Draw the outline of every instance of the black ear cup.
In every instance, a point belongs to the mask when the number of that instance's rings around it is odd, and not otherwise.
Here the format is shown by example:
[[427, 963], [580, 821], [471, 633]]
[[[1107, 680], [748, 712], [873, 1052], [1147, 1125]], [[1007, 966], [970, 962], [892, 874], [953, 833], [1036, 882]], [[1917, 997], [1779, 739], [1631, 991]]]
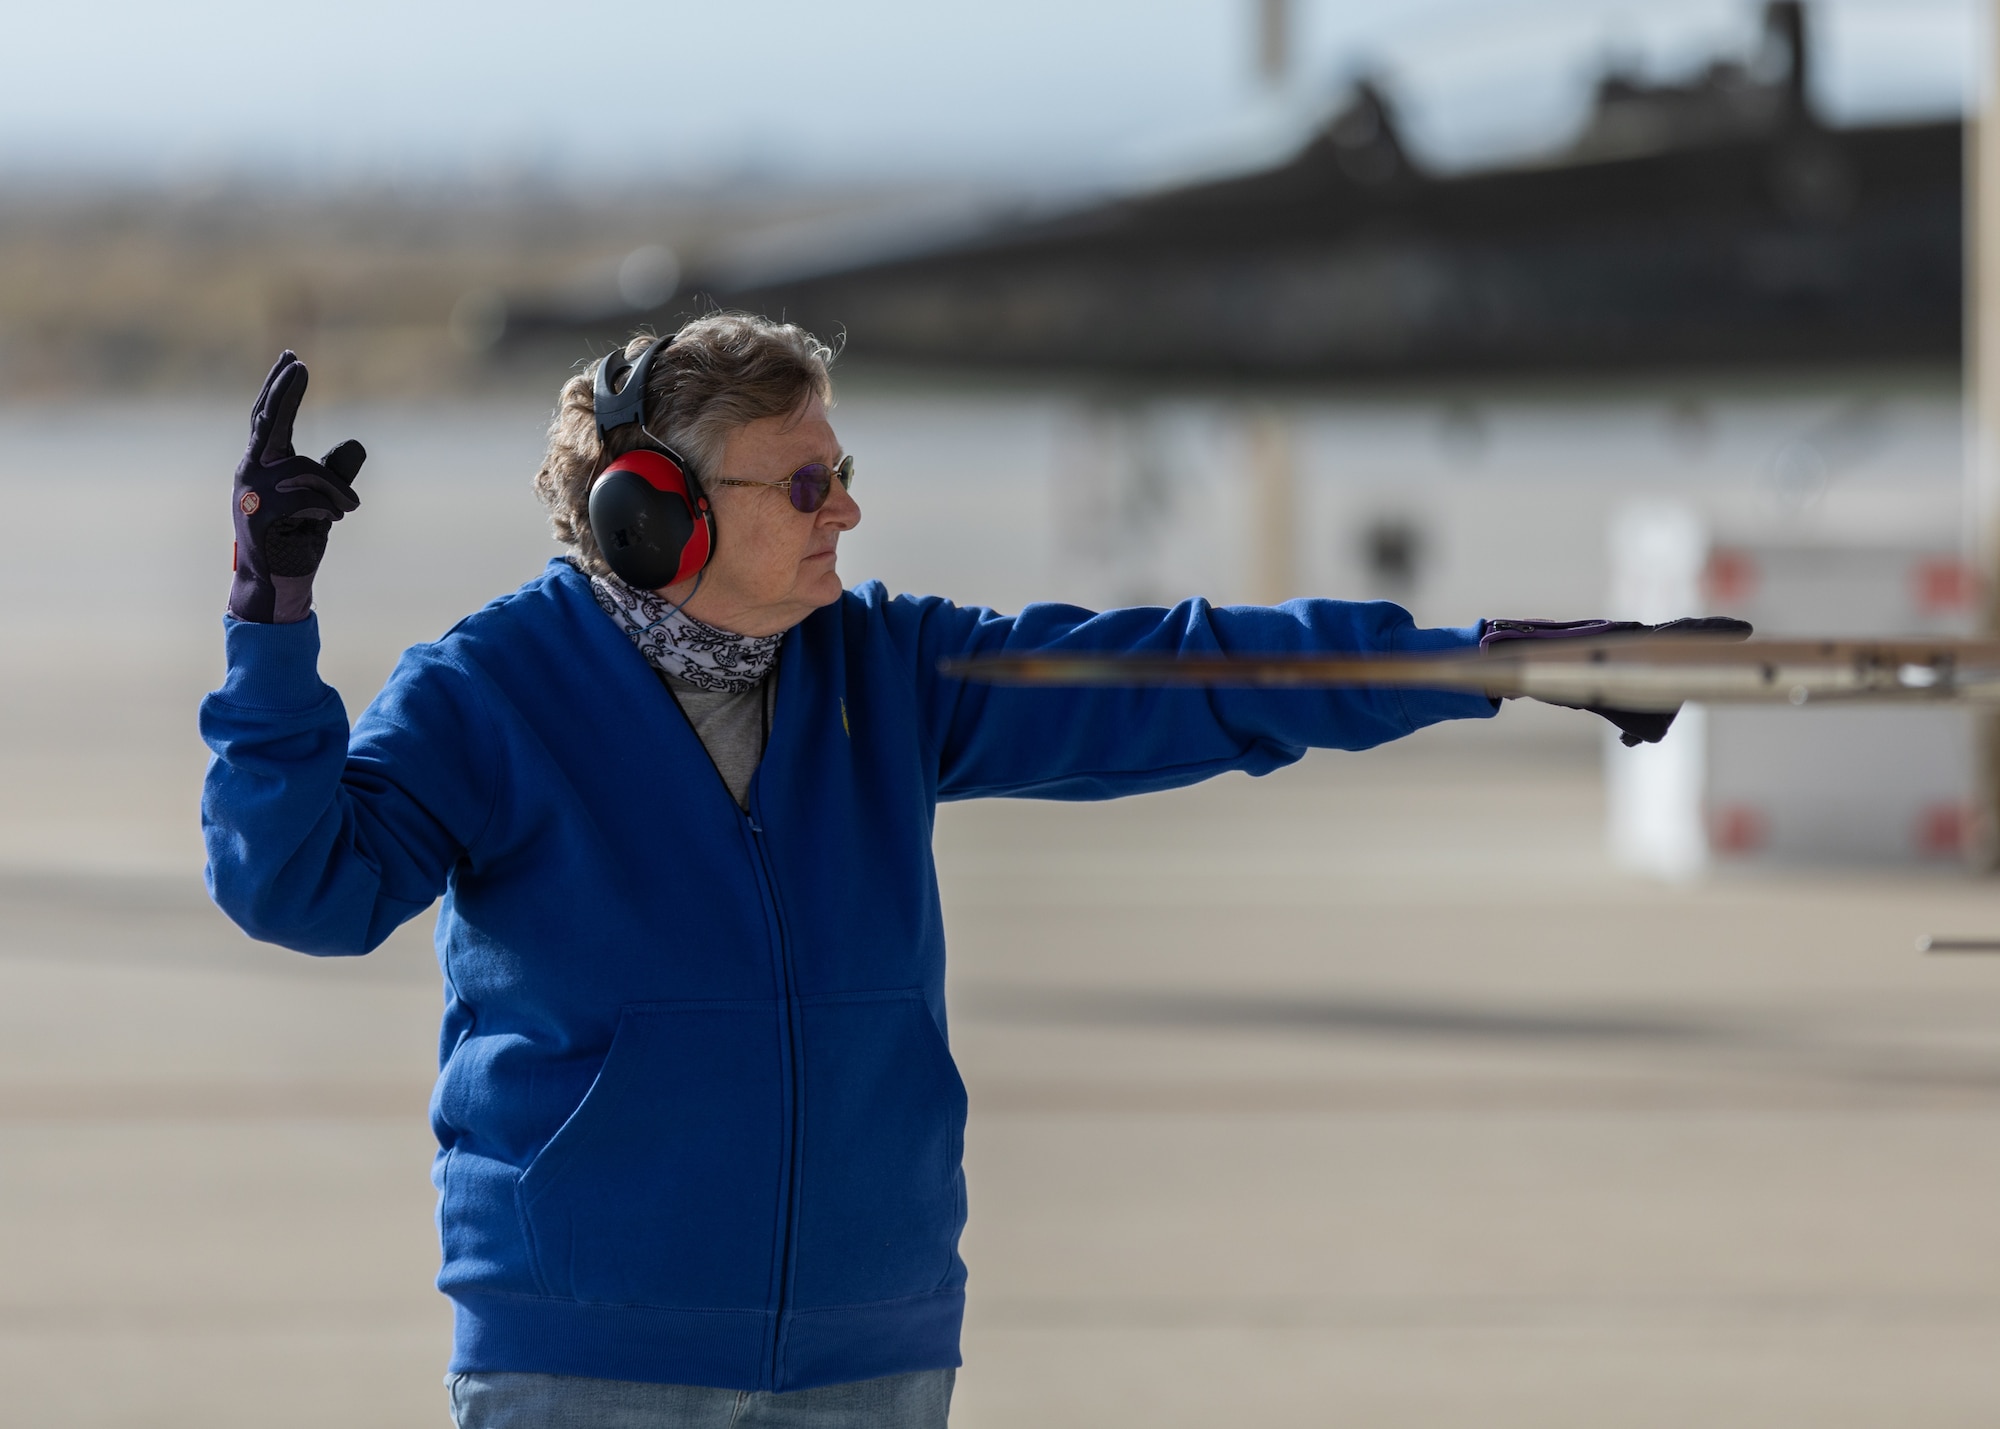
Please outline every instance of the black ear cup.
[[683, 503], [665, 499], [633, 471], [620, 471], [606, 474], [595, 483], [589, 497], [589, 522], [607, 563], [622, 580], [638, 589], [653, 590], [673, 584], [696, 525]]
[[641, 449], [618, 459], [593, 483], [588, 502], [589, 525], [606, 562], [620, 579], [637, 589], [658, 590], [693, 577], [707, 561], [713, 549], [713, 523], [705, 500], [689, 488], [684, 468], [664, 452]]
[[[610, 463], [592, 484], [587, 507], [590, 529], [606, 562], [620, 579], [638, 589], [657, 590], [694, 577], [711, 556], [714, 546], [713, 520], [697, 477], [685, 459], [653, 438], [655, 447], [638, 449]], [[633, 362], [619, 350], [602, 361], [594, 381], [594, 412], [601, 442], [614, 430], [637, 422], [644, 431], [644, 401], [652, 363], [671, 343], [671, 338], [654, 342]]]

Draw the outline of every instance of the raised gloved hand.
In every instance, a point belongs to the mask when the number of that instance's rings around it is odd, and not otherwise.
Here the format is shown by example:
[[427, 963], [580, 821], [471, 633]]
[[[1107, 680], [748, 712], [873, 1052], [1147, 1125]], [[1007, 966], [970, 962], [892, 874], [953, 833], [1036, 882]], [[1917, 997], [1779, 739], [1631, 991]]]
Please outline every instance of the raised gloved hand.
[[250, 442], [235, 475], [233, 508], [236, 538], [229, 611], [240, 619], [263, 623], [289, 623], [303, 620], [311, 609], [313, 579], [324, 554], [331, 523], [359, 506], [352, 484], [367, 454], [358, 440], [342, 441], [318, 461], [295, 454], [292, 444], [294, 420], [308, 383], [307, 369], [292, 351], [286, 350], [271, 369], [254, 406]]
[[[1750, 622], [1724, 617], [1691, 617], [1654, 625], [1633, 621], [1486, 620], [1480, 641], [1482, 651], [1511, 641], [1589, 638], [1607, 636], [1706, 636], [1719, 639], [1744, 640], [1754, 632]], [[1624, 710], [1610, 707], [1567, 705], [1560, 701], [1546, 701], [1564, 707], [1582, 709], [1606, 719], [1621, 731], [1621, 742], [1627, 746], [1660, 742], [1678, 714], [1678, 708], [1665, 712]]]

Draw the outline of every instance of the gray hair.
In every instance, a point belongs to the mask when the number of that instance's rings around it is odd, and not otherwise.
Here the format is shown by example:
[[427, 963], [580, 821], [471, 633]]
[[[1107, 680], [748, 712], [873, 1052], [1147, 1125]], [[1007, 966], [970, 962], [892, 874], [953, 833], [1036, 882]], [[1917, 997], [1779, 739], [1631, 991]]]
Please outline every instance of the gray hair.
[[[813, 396], [830, 403], [833, 349], [802, 328], [743, 313], [716, 312], [685, 324], [652, 365], [644, 407], [646, 427], [689, 459], [699, 474], [714, 474], [729, 433], [751, 421], [794, 413]], [[592, 575], [610, 573], [589, 527], [588, 492], [597, 474], [612, 460], [646, 441], [637, 426], [618, 429], [599, 441], [592, 398], [599, 362], [564, 383], [550, 424], [548, 448], [534, 479], [535, 490], [549, 509], [554, 534]], [[626, 358], [635, 359], [657, 339], [640, 333], [625, 345]]]

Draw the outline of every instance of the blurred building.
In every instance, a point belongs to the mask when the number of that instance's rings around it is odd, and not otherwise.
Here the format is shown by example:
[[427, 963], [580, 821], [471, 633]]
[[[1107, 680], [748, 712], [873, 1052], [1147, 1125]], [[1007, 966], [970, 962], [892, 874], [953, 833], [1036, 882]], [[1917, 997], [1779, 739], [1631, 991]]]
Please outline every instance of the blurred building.
[[[1813, 109], [1808, 14], [1795, 0], [1767, 5], [1759, 45], [1668, 83], [1606, 73], [1585, 126], [1562, 151], [1502, 171], [1432, 173], [1402, 143], [1390, 99], [1365, 82], [1289, 160], [1273, 168], [935, 237], [935, 227], [817, 244], [808, 224], [785, 251], [720, 250], [651, 315], [662, 327], [707, 302], [777, 313], [843, 339], [851, 379], [1058, 398], [1064, 507], [1053, 531], [1098, 599], [1169, 596], [1194, 589], [1263, 599], [1323, 588], [1395, 596], [1438, 618], [1462, 618], [1479, 591], [1518, 592], [1543, 614], [1598, 607], [1609, 589], [1603, 530], [1623, 502], [1661, 492], [1683, 495], [1756, 540], [1896, 526], [1901, 541], [1955, 544], [1960, 513], [1959, 379], [1962, 315], [1962, 124], [1956, 119], [1855, 128], [1828, 126]], [[628, 329], [524, 309], [514, 313], [508, 343], [611, 338]]]
[[[1760, 618], [1773, 634], [1966, 630], [1981, 597], [1957, 554], [1961, 545], [1962, 124], [1956, 119], [1856, 128], [1830, 127], [1814, 112], [1806, 9], [1782, 0], [1766, 6], [1761, 45], [1668, 83], [1606, 73], [1587, 124], [1564, 151], [1500, 172], [1430, 173], [1401, 140], [1391, 99], [1366, 82], [1281, 166], [1004, 224], [942, 242], [891, 241], [873, 254], [735, 262], [691, 277], [692, 293], [845, 334], [848, 359], [908, 382], [1009, 382], [1065, 397], [1050, 526], [1078, 599], [1105, 602], [1211, 595], [1268, 600], [1316, 590], [1399, 599], [1431, 620], [1602, 611], [1654, 619], [1704, 608]], [[1624, 767], [1612, 791], [1620, 845], [1641, 866], [1679, 874], [1716, 859], [1954, 860], [1972, 831], [1973, 725], [1952, 711], [1784, 715], [1720, 710], [1687, 720], [1677, 748]], [[1614, 571], [1605, 533], [1644, 524], [1665, 497], [1696, 552], [1666, 611], [1631, 596], [1631, 570]], [[1867, 770], [1831, 789], [1827, 769]]]
[[1591, 120], [1567, 151], [1515, 169], [1455, 176], [1429, 174], [1401, 142], [1390, 100], [1367, 82], [1282, 166], [1003, 226], [913, 253], [900, 246], [862, 261], [801, 257], [692, 275], [690, 289], [728, 305], [785, 313], [819, 331], [845, 331], [852, 356], [873, 361], [1160, 380], [1484, 378], [1672, 369], [1956, 362], [1961, 308], [1961, 125], [1956, 121], [1839, 130], [1820, 123], [1811, 106], [1804, 11], [1795, 0], [1769, 5], [1760, 52], [1717, 62], [1681, 84], [1649, 84], [1616, 72], [1601, 79]]

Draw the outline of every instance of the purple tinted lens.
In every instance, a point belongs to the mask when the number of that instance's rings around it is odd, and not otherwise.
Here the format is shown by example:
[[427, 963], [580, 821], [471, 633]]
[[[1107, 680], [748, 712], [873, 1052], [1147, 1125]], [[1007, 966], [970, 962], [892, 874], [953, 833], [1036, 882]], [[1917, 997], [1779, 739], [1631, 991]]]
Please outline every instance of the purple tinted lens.
[[789, 498], [795, 509], [807, 513], [815, 512], [823, 506], [828, 496], [833, 478], [829, 468], [823, 464], [813, 463], [798, 469], [790, 477]]

